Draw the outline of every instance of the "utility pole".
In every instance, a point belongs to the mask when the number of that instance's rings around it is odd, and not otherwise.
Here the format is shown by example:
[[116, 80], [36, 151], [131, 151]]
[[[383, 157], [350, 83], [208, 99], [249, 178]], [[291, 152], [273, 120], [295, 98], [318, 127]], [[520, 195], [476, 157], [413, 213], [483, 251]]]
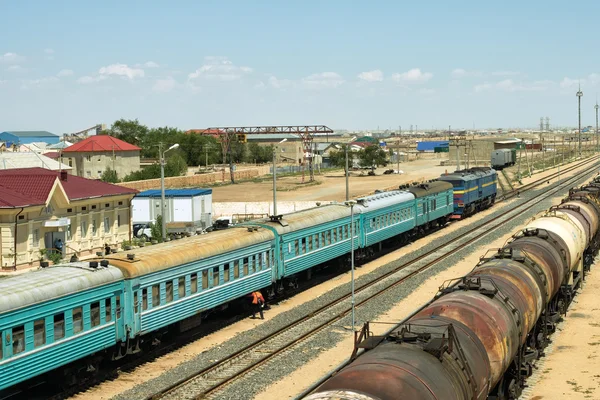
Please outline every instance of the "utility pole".
[[273, 148], [273, 216], [277, 218], [277, 203], [276, 191], [277, 189], [276, 180], [277, 170], [276, 172], [277, 164], [276, 166], [277, 156], [277, 148], [275, 145]]
[[348, 150], [348, 144], [346, 144], [345, 149], [345, 172], [346, 192], [346, 201], [349, 201], [349, 169]]
[[579, 85], [579, 89], [576, 95], [578, 99], [578, 151], [580, 159], [582, 155], [581, 150], [581, 97], [583, 96], [583, 92], [581, 90]]

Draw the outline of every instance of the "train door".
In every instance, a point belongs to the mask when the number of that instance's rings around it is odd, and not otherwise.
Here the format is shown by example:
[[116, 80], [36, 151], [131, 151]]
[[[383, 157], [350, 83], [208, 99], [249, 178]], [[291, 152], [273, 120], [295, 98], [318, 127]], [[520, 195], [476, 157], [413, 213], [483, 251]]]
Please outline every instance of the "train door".
[[[140, 290], [139, 285], [135, 285], [132, 290], [133, 294], [133, 302], [132, 324], [133, 324], [132, 328], [135, 333], [139, 332], [141, 329], [141, 314], [145, 300], [147, 303], [147, 293], [143, 293], [147, 290]], [[144, 294], [146, 295], [144, 299]]]

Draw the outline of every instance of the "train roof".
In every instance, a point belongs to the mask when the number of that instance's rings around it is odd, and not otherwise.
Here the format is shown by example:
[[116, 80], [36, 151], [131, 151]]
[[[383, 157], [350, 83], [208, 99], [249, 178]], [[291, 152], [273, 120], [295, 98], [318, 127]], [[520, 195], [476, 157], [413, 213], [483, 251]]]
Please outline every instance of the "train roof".
[[247, 226], [239, 226], [202, 235], [193, 236], [169, 242], [142, 248], [126, 252], [135, 255], [134, 260], [129, 260], [125, 252], [105, 257], [114, 266], [120, 269], [126, 279], [149, 274], [192, 262], [244, 248], [274, 239], [274, 233], [265, 228], [249, 231]]
[[0, 280], [0, 313], [11, 311], [38, 303], [101, 286], [122, 280], [123, 276], [120, 270], [111, 266], [94, 268], [89, 267], [89, 262], [79, 262], [49, 267], [7, 278]]
[[464, 181], [471, 180], [479, 178], [486, 176], [492, 176], [496, 175], [496, 171], [494, 169], [487, 167], [476, 167], [468, 169], [455, 171], [454, 173], [447, 174], [441, 175], [439, 179], [442, 181], [453, 181], [460, 180]]
[[[284, 215], [282, 219], [283, 223], [274, 222], [266, 218], [248, 222], [247, 225], [255, 225], [257, 224], [267, 226], [273, 229], [279, 234], [284, 234], [316, 226], [339, 219], [345, 218], [350, 216], [350, 208], [344, 204], [338, 203], [333, 204], [329, 204], [299, 211]], [[360, 211], [355, 208], [357, 214]]]
[[407, 189], [409, 191], [417, 198], [428, 196], [433, 194], [442, 192], [450, 190], [453, 188], [452, 184], [444, 181], [435, 181], [431, 182], [425, 183], [419, 185], [411, 186]]
[[371, 195], [357, 199], [358, 203], [356, 208], [364, 212], [368, 212], [404, 202], [414, 201], [415, 197], [411, 192], [403, 190], [392, 190]]

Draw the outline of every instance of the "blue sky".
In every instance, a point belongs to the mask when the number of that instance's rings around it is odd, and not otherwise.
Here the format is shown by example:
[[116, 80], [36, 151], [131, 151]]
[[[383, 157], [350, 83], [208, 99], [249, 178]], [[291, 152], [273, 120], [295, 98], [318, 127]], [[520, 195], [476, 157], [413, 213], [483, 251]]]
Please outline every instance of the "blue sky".
[[465, 128], [534, 127], [542, 116], [550, 117], [552, 125], [577, 125], [576, 86], [581, 79], [583, 125], [594, 124], [594, 102], [600, 87], [600, 73], [597, 24], [600, 2], [516, 1], [497, 2], [307, 1], [61, 1], [0, 1], [0, 130], [44, 129], [59, 133], [76, 131], [99, 123], [109, 124], [119, 118], [136, 119], [150, 126], [174, 126], [184, 129], [217, 126], [319, 124], [348, 129], [409, 128], [411, 124], [424, 128], [461, 127]]

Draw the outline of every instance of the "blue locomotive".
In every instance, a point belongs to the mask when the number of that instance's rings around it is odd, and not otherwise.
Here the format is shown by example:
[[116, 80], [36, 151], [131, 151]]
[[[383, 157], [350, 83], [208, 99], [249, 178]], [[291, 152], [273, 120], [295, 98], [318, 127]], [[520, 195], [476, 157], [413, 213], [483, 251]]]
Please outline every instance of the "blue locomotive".
[[457, 219], [465, 218], [494, 204], [497, 191], [497, 173], [494, 169], [486, 167], [475, 167], [468, 169], [455, 171], [454, 173], [442, 175], [438, 180], [447, 182], [452, 184], [454, 188], [454, 212], [452, 218]]
[[285, 215], [281, 220], [259, 220], [229, 229], [135, 250], [129, 254], [115, 254], [100, 260], [64, 264], [0, 280], [0, 391], [39, 375], [49, 373], [76, 380], [99, 367], [101, 360], [118, 359], [136, 352], [168, 329], [188, 330], [200, 324], [204, 314], [217, 310], [255, 290], [277, 291], [313, 267], [345, 259], [350, 251], [352, 235], [357, 256], [372, 254], [387, 240], [405, 240], [426, 232], [432, 227], [444, 225], [456, 211], [456, 199], [451, 182], [439, 180], [360, 198], [355, 206], [353, 224], [349, 207], [339, 204], [330, 204]]

